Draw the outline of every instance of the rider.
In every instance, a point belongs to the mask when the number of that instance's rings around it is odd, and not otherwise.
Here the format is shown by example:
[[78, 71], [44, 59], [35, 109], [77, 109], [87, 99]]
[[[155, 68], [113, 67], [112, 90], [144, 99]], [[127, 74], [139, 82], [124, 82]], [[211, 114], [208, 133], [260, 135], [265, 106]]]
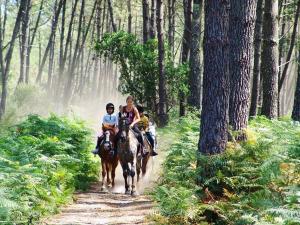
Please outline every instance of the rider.
[[144, 108], [142, 106], [138, 105], [137, 107], [140, 117], [140, 121], [138, 122], [138, 126], [139, 130], [144, 130], [147, 138], [149, 141], [152, 147], [153, 151], [151, 156], [155, 156], [159, 154], [155, 151], [155, 141], [151, 133], [150, 134], [149, 125], [149, 119], [144, 113]]
[[104, 138], [104, 131], [108, 128], [113, 128], [113, 129], [115, 133], [118, 125], [118, 120], [116, 115], [114, 115], [114, 106], [112, 103], [108, 103], [106, 106], [106, 109], [107, 113], [108, 114], [104, 115], [102, 122], [102, 130], [97, 142], [96, 148], [91, 152], [94, 154], [98, 154], [99, 152], [101, 143]]
[[[138, 122], [140, 121], [140, 117], [139, 113], [137, 109], [134, 105], [134, 99], [132, 96], [128, 96], [126, 100], [126, 106], [123, 106], [122, 111], [122, 115], [126, 117], [127, 119], [127, 124], [129, 124], [129, 126], [134, 132], [138, 134], [138, 136], [137, 138], [142, 148], [142, 154], [144, 155], [146, 154], [146, 150], [144, 144], [143, 136], [141, 132], [138, 127]], [[117, 137], [119, 136], [118, 134]]]

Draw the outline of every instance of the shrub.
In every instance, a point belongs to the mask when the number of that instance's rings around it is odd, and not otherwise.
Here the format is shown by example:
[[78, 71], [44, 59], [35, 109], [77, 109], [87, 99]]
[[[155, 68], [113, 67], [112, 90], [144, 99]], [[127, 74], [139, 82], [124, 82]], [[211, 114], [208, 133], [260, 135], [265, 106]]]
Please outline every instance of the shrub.
[[78, 119], [70, 120], [66, 118], [53, 115], [46, 119], [36, 115], [30, 115], [26, 120], [10, 128], [8, 133], [0, 135], [0, 221], [8, 221], [7, 224], [27, 224], [34, 220], [39, 220], [40, 217], [57, 212], [59, 206], [72, 200], [72, 195], [75, 189], [84, 189], [88, 187], [89, 183], [97, 179], [98, 170], [98, 166], [92, 159], [89, 152], [90, 142], [90, 130], [86, 128], [83, 122]]

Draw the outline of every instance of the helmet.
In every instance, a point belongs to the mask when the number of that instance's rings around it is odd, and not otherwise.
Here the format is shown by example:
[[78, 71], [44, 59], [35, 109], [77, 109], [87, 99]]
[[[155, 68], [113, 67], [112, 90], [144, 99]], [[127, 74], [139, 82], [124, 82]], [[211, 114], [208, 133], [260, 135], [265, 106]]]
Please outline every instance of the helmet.
[[109, 108], [113, 109], [113, 113], [114, 111], [114, 104], [110, 103], [109, 102], [106, 106], [106, 110], [110, 109]]

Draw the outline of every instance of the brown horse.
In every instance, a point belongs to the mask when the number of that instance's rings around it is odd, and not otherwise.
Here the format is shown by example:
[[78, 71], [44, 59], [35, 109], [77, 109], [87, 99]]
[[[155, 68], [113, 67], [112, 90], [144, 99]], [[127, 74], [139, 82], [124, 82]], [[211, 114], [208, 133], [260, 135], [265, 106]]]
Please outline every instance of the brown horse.
[[147, 168], [147, 164], [149, 160], [151, 155], [152, 155], [152, 150], [153, 150], [151, 145], [147, 138], [147, 137], [144, 131], [142, 131], [144, 141], [144, 145], [147, 151], [147, 155], [143, 156], [139, 153], [141, 152], [140, 150], [137, 158], [137, 181], [139, 181], [141, 171], [142, 171], [142, 175], [143, 177], [146, 173]]
[[117, 154], [114, 154], [114, 146], [116, 135], [113, 127], [103, 127], [104, 135], [104, 139], [100, 145], [100, 148], [99, 155], [101, 159], [102, 171], [102, 182], [101, 191], [106, 191], [105, 182], [105, 178], [108, 178], [107, 179], [106, 183], [108, 188], [110, 188], [114, 186], [115, 176], [115, 171], [118, 164], [118, 158]]

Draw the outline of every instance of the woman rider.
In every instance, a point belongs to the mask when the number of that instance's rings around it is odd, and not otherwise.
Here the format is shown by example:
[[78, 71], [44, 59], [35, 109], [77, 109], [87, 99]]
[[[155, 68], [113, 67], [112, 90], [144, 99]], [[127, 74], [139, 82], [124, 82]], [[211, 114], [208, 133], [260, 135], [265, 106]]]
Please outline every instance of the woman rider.
[[143, 136], [141, 132], [138, 127], [138, 122], [140, 121], [140, 117], [139, 113], [137, 109], [134, 105], [134, 99], [132, 96], [128, 96], [126, 100], [126, 106], [123, 106], [122, 111], [122, 115], [126, 117], [127, 119], [127, 123], [132, 130], [138, 134], [138, 140], [142, 147], [142, 154], [145, 154], [146, 152], [146, 148], [145, 150]]

